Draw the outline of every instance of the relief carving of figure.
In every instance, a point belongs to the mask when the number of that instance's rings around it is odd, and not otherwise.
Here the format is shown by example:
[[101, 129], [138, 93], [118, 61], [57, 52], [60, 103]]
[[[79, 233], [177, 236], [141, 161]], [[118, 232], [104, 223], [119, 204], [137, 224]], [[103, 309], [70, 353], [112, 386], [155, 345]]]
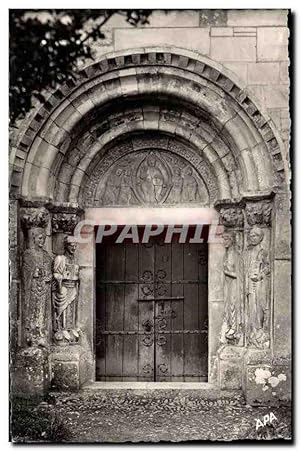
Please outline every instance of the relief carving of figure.
[[24, 334], [25, 341], [28, 346], [37, 346], [46, 347], [48, 339], [48, 333], [47, 314], [50, 309], [51, 295], [51, 283], [52, 276], [51, 269], [52, 259], [48, 252], [44, 250], [44, 245], [46, 237], [45, 229], [40, 228], [32, 228], [33, 247], [26, 250], [23, 255], [23, 263], [22, 274], [24, 290], [24, 307], [22, 313], [23, 314]]
[[131, 202], [132, 197], [131, 186], [131, 173], [130, 169], [128, 169], [124, 168], [122, 172], [120, 184], [120, 189], [118, 199], [118, 204], [122, 204], [129, 205]]
[[113, 205], [117, 204], [120, 191], [121, 183], [121, 177], [123, 172], [121, 168], [117, 168], [113, 174], [111, 174], [106, 183], [105, 187], [105, 191], [103, 197], [103, 201], [104, 205]]
[[224, 331], [225, 341], [231, 344], [238, 344], [242, 334], [241, 326], [242, 322], [241, 299], [241, 282], [242, 260], [236, 248], [235, 237], [234, 232], [224, 231], [223, 238], [225, 249], [225, 253], [223, 266], [224, 276], [224, 299], [225, 307], [224, 324], [225, 328]]
[[192, 168], [188, 167], [185, 171], [183, 182], [183, 201], [187, 202], [191, 202], [196, 201], [197, 194], [198, 190], [198, 185], [196, 180], [194, 176], [193, 177], [193, 172]]
[[248, 237], [249, 246], [246, 255], [246, 307], [247, 329], [247, 343], [251, 346], [263, 349], [268, 348], [270, 343], [269, 328], [270, 324], [270, 265], [268, 253], [264, 248], [262, 243], [264, 236], [264, 231], [255, 225], [250, 231]]
[[147, 158], [146, 163], [141, 167], [140, 174], [141, 189], [145, 200], [148, 202], [159, 203], [161, 195], [164, 185], [164, 178], [161, 170], [156, 164], [156, 158], [154, 154], [150, 154]]
[[79, 330], [77, 326], [77, 307], [79, 284], [79, 267], [75, 262], [75, 253], [77, 245], [76, 240], [71, 236], [67, 236], [64, 241], [64, 255], [57, 255], [54, 260], [53, 265], [53, 276], [54, 280], [53, 287], [54, 332], [54, 338], [57, 344], [62, 345], [77, 342], [79, 337]]

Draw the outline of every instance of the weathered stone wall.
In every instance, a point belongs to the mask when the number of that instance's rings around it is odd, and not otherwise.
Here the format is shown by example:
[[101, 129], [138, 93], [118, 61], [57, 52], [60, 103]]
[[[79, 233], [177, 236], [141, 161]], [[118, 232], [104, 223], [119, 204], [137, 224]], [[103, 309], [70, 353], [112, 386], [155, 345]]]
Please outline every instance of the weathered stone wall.
[[106, 38], [94, 44], [96, 60], [108, 52], [147, 46], [164, 46], [177, 47], [196, 51], [220, 63], [238, 77], [241, 86], [246, 86], [250, 93], [256, 97], [263, 111], [271, 117], [279, 131], [288, 151], [289, 127], [289, 108], [288, 45], [289, 31], [287, 25], [287, 10], [208, 10], [176, 11], [167, 12], [161, 11], [154, 11], [150, 17], [148, 25], [136, 28], [126, 22], [125, 18], [117, 15], [112, 17], [104, 27]]

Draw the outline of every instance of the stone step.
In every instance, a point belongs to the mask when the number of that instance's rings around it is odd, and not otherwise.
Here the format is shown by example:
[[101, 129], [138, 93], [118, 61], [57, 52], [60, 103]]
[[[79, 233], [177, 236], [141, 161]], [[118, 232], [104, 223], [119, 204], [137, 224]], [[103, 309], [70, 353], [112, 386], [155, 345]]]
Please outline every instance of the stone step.
[[87, 384], [79, 391], [75, 393], [67, 392], [58, 392], [52, 391], [49, 395], [48, 402], [55, 404], [69, 404], [82, 402], [94, 406], [104, 406], [108, 407], [116, 405], [120, 406], [135, 405], [133, 406], [148, 405], [165, 406], [190, 407], [208, 407], [226, 405], [242, 405], [246, 403], [242, 392], [237, 390], [220, 390], [209, 384], [205, 383], [140, 383], [101, 382]]

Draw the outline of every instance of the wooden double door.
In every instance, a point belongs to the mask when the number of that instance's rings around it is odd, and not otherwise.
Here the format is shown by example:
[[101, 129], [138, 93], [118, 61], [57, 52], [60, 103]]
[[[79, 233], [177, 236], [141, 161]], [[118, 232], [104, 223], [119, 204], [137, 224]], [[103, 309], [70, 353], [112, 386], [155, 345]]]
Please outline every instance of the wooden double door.
[[96, 256], [96, 381], [207, 381], [208, 345], [207, 263], [207, 244], [183, 244], [175, 243], [167, 244], [154, 239], [150, 244], [125, 243], [121, 244], [97, 244]]

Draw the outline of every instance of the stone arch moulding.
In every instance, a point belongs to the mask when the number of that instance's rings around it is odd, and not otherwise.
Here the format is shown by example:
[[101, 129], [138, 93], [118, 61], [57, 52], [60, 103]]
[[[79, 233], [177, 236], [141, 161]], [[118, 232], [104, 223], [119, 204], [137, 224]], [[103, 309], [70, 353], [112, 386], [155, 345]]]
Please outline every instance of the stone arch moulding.
[[89, 170], [104, 154], [106, 147], [113, 147], [119, 136], [151, 133], [167, 137], [174, 136], [178, 145], [188, 148], [196, 158], [201, 159], [211, 178], [216, 180], [219, 200], [226, 198], [238, 198], [250, 194], [284, 190], [287, 174], [282, 149], [282, 142], [270, 119], [263, 115], [244, 87], [239, 87], [232, 76], [222, 66], [199, 54], [180, 49], [160, 48], [130, 50], [107, 55], [100, 61], [80, 71], [76, 81], [71, 81], [51, 94], [36, 114], [25, 131], [16, 138], [11, 181], [11, 191], [14, 196], [30, 199], [39, 199], [78, 203], [83, 184], [87, 182]]

